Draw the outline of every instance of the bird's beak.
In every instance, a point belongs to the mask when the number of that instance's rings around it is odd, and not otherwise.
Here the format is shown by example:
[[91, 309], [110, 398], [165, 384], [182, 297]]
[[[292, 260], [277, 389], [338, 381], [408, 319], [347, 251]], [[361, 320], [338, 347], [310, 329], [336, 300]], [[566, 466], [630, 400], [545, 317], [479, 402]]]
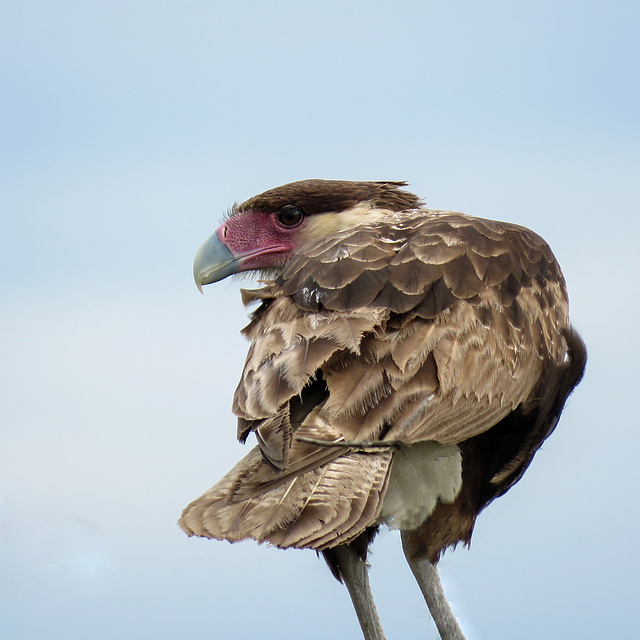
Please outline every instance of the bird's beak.
[[217, 231], [203, 243], [197, 251], [194, 259], [193, 272], [195, 283], [202, 294], [202, 286], [208, 284], [216, 282], [236, 273], [240, 270], [240, 262], [244, 256], [235, 256], [231, 251], [220, 239]]

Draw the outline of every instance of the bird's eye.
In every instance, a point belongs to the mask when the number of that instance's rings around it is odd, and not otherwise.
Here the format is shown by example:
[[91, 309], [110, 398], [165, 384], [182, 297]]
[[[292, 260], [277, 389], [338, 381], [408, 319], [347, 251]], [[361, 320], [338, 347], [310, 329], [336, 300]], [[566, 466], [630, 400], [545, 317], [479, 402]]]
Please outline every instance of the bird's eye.
[[285, 205], [278, 213], [277, 217], [279, 222], [286, 227], [293, 227], [297, 225], [302, 221], [304, 214], [300, 208], [294, 205]]

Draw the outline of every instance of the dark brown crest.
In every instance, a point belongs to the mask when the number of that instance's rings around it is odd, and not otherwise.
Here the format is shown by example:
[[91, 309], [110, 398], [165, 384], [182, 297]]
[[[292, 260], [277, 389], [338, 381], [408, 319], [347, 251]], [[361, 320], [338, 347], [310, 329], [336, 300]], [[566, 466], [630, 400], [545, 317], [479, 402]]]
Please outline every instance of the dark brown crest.
[[360, 203], [367, 202], [375, 207], [395, 211], [409, 210], [420, 207], [422, 203], [418, 197], [402, 189], [408, 183], [400, 181], [360, 182], [350, 181], [313, 179], [294, 182], [269, 190], [250, 199], [234, 208], [234, 212], [253, 210], [269, 212], [279, 210], [284, 206], [290, 204], [298, 206], [308, 215], [344, 211]]

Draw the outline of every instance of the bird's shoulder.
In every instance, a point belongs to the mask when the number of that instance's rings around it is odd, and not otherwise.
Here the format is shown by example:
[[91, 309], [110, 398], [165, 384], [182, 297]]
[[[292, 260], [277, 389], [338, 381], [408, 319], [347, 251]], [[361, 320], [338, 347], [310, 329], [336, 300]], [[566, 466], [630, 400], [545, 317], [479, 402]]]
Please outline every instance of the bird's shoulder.
[[300, 247], [284, 269], [277, 282], [285, 294], [291, 296], [299, 307], [308, 311], [319, 310], [344, 311], [362, 307], [388, 308], [393, 313], [403, 314], [409, 312], [419, 318], [432, 319], [459, 300], [469, 300], [493, 288], [506, 299], [514, 299], [521, 288], [534, 286], [545, 290], [547, 282], [558, 282], [565, 296], [563, 275], [549, 246], [539, 235], [522, 226], [479, 218], [456, 212], [416, 209], [377, 217]]

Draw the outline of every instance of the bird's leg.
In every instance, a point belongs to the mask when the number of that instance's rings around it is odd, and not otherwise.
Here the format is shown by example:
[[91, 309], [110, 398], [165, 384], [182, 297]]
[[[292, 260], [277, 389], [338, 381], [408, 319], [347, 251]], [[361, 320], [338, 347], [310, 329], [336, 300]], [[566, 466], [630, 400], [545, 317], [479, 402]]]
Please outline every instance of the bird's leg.
[[408, 551], [407, 538], [405, 532], [401, 531], [403, 550], [412, 571], [419, 585], [442, 640], [467, 640], [446, 598], [436, 566], [424, 558], [413, 558]]
[[327, 559], [330, 563], [334, 562], [338, 573], [347, 588], [359, 621], [365, 640], [386, 640], [370, 587], [366, 559], [356, 549], [349, 545], [341, 545], [325, 551], [325, 555], [331, 554], [331, 560]]

